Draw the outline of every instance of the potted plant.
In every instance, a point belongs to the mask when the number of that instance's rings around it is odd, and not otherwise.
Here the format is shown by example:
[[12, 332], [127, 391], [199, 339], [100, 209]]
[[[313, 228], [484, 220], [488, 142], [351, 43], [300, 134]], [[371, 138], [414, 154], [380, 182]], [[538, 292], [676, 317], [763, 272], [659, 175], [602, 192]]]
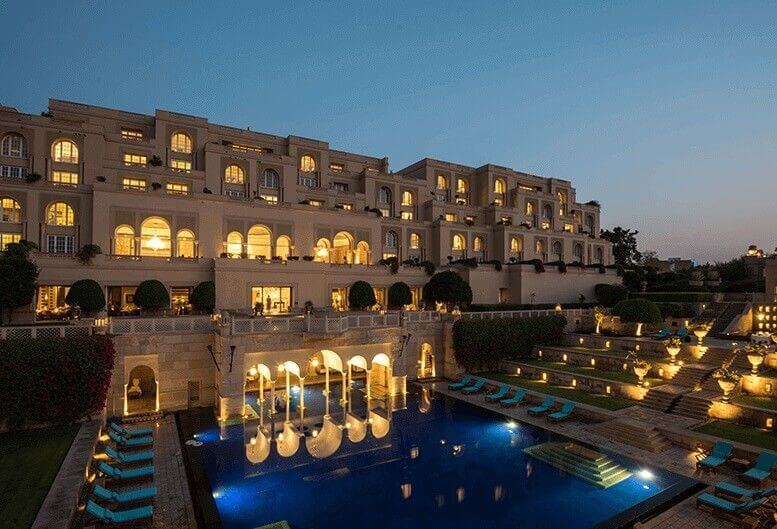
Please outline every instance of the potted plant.
[[158, 182], [153, 182], [151, 185], [152, 189], [156, 191], [162, 188], [162, 184]]
[[155, 167], [159, 167], [163, 165], [163, 161], [162, 160], [159, 156], [155, 154], [148, 160], [148, 165]]
[[731, 362], [726, 362], [711, 375], [717, 380], [719, 386], [724, 393], [723, 398], [723, 402], [729, 402], [731, 394], [741, 379], [741, 375], [731, 369]]
[[707, 336], [712, 326], [712, 324], [708, 322], [702, 322], [696, 324], [693, 330], [694, 335], [698, 338], [698, 346], [701, 348], [703, 344], [703, 338]]
[[42, 179], [42, 176], [38, 173], [34, 172], [33, 172], [26, 174], [25, 179], [26, 183], [31, 184], [36, 182]]
[[86, 244], [79, 249], [74, 256], [76, 260], [80, 262], [85, 265], [91, 264], [94, 257], [102, 253], [100, 246], [95, 244]]
[[676, 358], [681, 350], [682, 344], [682, 340], [677, 336], [672, 336], [663, 342], [665, 346], [668, 354], [669, 354], [672, 364], [676, 364]]
[[626, 359], [632, 358], [633, 360], [632, 364], [633, 370], [635, 374], [638, 378], [638, 383], [640, 386], [645, 385], [644, 379], [650, 370], [652, 366], [650, 363], [645, 360], [638, 357], [636, 351], [632, 351], [627, 355]]
[[762, 344], [747, 344], [744, 348], [747, 358], [752, 367], [751, 375], [757, 375], [759, 367], [764, 361], [769, 351], [769, 346]]

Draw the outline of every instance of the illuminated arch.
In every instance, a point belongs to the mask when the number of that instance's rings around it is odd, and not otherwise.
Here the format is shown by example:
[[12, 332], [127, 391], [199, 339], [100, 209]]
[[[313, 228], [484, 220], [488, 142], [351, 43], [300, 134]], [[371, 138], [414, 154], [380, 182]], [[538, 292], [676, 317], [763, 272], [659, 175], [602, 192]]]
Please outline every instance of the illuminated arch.
[[133, 227], [125, 224], [123, 225], [117, 226], [114, 232], [114, 254], [119, 255], [130, 256], [135, 255], [135, 232]]
[[320, 262], [329, 262], [329, 252], [330, 244], [328, 238], [320, 238], [316, 243], [314, 254], [315, 261]]
[[506, 187], [505, 182], [502, 178], [497, 178], [494, 182], [494, 193], [497, 194], [502, 195], [505, 193]]
[[282, 235], [277, 238], [276, 243], [276, 248], [275, 255], [285, 260], [291, 255], [291, 240], [289, 236], [285, 235]]
[[269, 259], [272, 255], [272, 235], [270, 229], [263, 225], [253, 225], [248, 231], [246, 243], [248, 258], [255, 258], [258, 256], [263, 256]]
[[47, 207], [46, 212], [46, 222], [48, 225], [59, 226], [65, 226], [70, 227], [74, 226], [74, 210], [70, 205], [64, 202], [54, 202]]
[[335, 263], [350, 263], [353, 259], [353, 254], [354, 240], [352, 235], [345, 231], [340, 231], [333, 237], [333, 247], [331, 253], [331, 261]]
[[245, 178], [245, 172], [241, 167], [236, 164], [231, 164], [226, 167], [224, 179], [225, 183], [230, 184], [244, 184]]
[[520, 238], [516, 237], [512, 237], [510, 241], [510, 252], [513, 253], [520, 253], [522, 250], [522, 241]]
[[186, 132], [177, 131], [171, 135], [171, 150], [176, 153], [191, 154], [192, 150], [192, 141], [190, 136]]
[[300, 157], [300, 172], [315, 172], [317, 166], [315, 158], [311, 154], [306, 154]]
[[454, 234], [452, 240], [452, 250], [457, 251], [461, 251], [466, 250], [466, 240], [462, 235], [458, 234]]
[[140, 237], [140, 256], [163, 257], [171, 257], [171, 232], [169, 224], [166, 220], [160, 217], [154, 216], [145, 219], [141, 224]]
[[21, 222], [21, 208], [19, 203], [15, 199], [8, 197], [2, 197], [0, 200], [0, 222], [17, 223]]
[[52, 142], [52, 161], [59, 163], [77, 164], [79, 161], [79, 150], [77, 145], [72, 140], [66, 139], [60, 139]]
[[242, 234], [236, 231], [232, 231], [227, 236], [227, 251], [228, 257], [233, 258], [240, 258], [243, 252], [243, 238]]
[[365, 241], [361, 241], [357, 243], [356, 250], [354, 257], [355, 264], [361, 264], [368, 265], [370, 262], [370, 249], [369, 244]]
[[180, 229], [176, 236], [176, 253], [177, 257], [188, 258], [192, 258], [196, 257], [195, 252], [195, 235], [193, 231], [189, 229]]

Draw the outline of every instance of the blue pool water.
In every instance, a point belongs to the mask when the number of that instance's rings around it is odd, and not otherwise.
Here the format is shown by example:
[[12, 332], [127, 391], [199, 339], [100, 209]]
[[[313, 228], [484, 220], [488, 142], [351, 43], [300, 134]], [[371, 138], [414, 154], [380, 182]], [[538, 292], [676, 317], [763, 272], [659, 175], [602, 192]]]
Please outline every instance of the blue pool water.
[[[522, 448], [563, 438], [534, 426], [513, 423], [496, 414], [428, 390], [412, 387], [405, 402], [373, 402], [368, 412], [361, 390], [352, 391], [353, 410], [347, 418], [339, 402], [340, 388], [333, 386], [330, 396], [330, 414], [334, 423], [349, 424], [338, 444], [334, 428], [321, 429], [324, 399], [320, 389], [306, 389], [304, 435], [294, 453], [280, 456], [276, 441], [269, 443], [269, 451], [248, 460], [246, 446], [257, 433], [258, 420], [230, 426], [206, 428], [198, 432], [202, 463], [224, 529], [251, 529], [285, 519], [292, 529], [368, 528], [493, 529], [579, 529], [591, 527], [655, 495], [682, 478], [651, 467], [652, 478], [635, 475], [608, 489], [600, 489], [523, 453]], [[328, 457], [313, 458], [306, 443], [323, 442], [336, 448]], [[277, 413], [275, 424], [264, 416], [263, 428], [275, 438], [283, 431], [284, 413]], [[619, 463], [636, 472], [645, 468], [619, 457]], [[294, 406], [290, 417], [299, 431], [301, 422]], [[361, 423], [365, 425], [366, 436], [358, 441]], [[246, 400], [256, 404], [256, 394]], [[358, 443], [348, 439], [351, 433]], [[371, 417], [373, 422], [359, 421]], [[291, 436], [286, 430], [284, 440]]]

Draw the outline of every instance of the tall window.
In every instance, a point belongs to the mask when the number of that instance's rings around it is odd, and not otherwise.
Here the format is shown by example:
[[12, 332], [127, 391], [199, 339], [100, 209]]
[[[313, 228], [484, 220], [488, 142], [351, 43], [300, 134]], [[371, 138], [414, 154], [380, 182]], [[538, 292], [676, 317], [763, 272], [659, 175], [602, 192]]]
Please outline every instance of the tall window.
[[484, 241], [482, 237], [478, 236], [476, 236], [473, 241], [473, 250], [476, 252], [480, 252], [484, 251]]
[[519, 238], [513, 237], [510, 241], [510, 252], [513, 253], [520, 253], [522, 250], [522, 243], [520, 239]]
[[466, 249], [466, 240], [462, 235], [458, 234], [454, 234], [452, 241], [452, 250], [457, 251], [462, 251]]
[[387, 187], [381, 187], [379, 191], [378, 200], [380, 203], [387, 204], [391, 203], [392, 194], [390, 189]]
[[260, 187], [268, 188], [272, 188], [274, 189], [279, 187], [279, 175], [275, 170], [271, 169], [266, 169], [263, 173], [259, 183]]
[[46, 221], [47, 225], [62, 226], [74, 226], [74, 212], [71, 206], [63, 202], [57, 202], [52, 204], [47, 208]]
[[300, 172], [316, 172], [316, 162], [313, 156], [307, 154], [300, 157]]
[[535, 242], [535, 253], [539, 254], [544, 256], [545, 251], [545, 244], [544, 240], [538, 238]]
[[52, 177], [51, 181], [55, 184], [65, 186], [77, 186], [79, 177], [78, 173], [65, 171], [52, 171]]
[[114, 253], [117, 255], [121, 255], [130, 256], [135, 255], [135, 236], [134, 229], [128, 225], [121, 225], [116, 228], [114, 235]]
[[171, 257], [171, 232], [170, 227], [166, 220], [160, 217], [149, 217], [143, 221], [141, 225], [140, 246], [140, 256], [163, 257]]
[[52, 146], [52, 157], [54, 162], [76, 164], [79, 160], [79, 153], [77, 145], [73, 141], [67, 140], [56, 140]]
[[191, 154], [192, 150], [192, 141], [190, 137], [185, 133], [181, 132], [177, 132], [172, 135], [171, 140], [171, 150], [176, 153]]
[[533, 216], [534, 214], [534, 205], [532, 202], [528, 201], [527, 200], [525, 210], [525, 214], [528, 216]]
[[412, 206], [414, 203], [414, 197], [412, 192], [407, 190], [406, 190], [402, 192], [402, 203], [401, 201], [402, 206]]
[[243, 184], [244, 182], [245, 173], [241, 167], [235, 164], [232, 164], [226, 167], [225, 174], [225, 182], [228, 184]]
[[188, 258], [192, 258], [196, 257], [195, 252], [195, 237], [193, 231], [187, 229], [183, 229], [178, 232], [176, 239], [176, 253], [177, 257]]
[[354, 259], [354, 264], [361, 264], [365, 265], [369, 264], [370, 260], [370, 251], [369, 244], [365, 241], [361, 241], [357, 243]]
[[548, 219], [552, 219], [553, 217], [553, 210], [551, 204], [547, 204], [543, 206], [543, 218]]
[[0, 221], [4, 222], [15, 223], [21, 222], [21, 209], [19, 204], [15, 199], [4, 197], [0, 199]]
[[325, 238], [322, 238], [317, 241], [314, 253], [315, 261], [320, 262], [329, 262], [329, 251], [330, 245], [329, 240]]
[[287, 235], [282, 235], [277, 238], [276, 243], [276, 248], [275, 255], [285, 260], [291, 255], [291, 240]]
[[604, 263], [603, 250], [601, 247], [597, 247], [595, 252], [596, 258], [597, 263], [602, 264]]
[[457, 178], [456, 191], [458, 193], [467, 193], [468, 191], [468, 184], [467, 180], [460, 178], [458, 180]]
[[414, 232], [410, 234], [409, 244], [410, 248], [411, 249], [420, 249], [421, 243], [421, 238], [419, 234]]
[[496, 194], [500, 194], [500, 195], [505, 193], [505, 183], [503, 179], [497, 178], [494, 182], [494, 193]]
[[387, 231], [385, 237], [385, 246], [389, 248], [397, 248], [398, 238], [396, 232], [392, 231]]
[[243, 236], [239, 232], [233, 231], [227, 235], [227, 250], [228, 257], [233, 258], [240, 258], [243, 252]]
[[263, 256], [269, 259], [272, 255], [272, 236], [270, 230], [264, 226], [256, 225], [249, 228], [247, 239], [247, 253], [249, 258], [255, 258], [258, 256]]
[[552, 252], [557, 259], [562, 260], [563, 258], [563, 251], [561, 242], [557, 241], [555, 241], [552, 245]]
[[436, 185], [438, 190], [446, 190], [449, 188], [448, 177], [445, 175], [440, 174], [437, 177]]
[[23, 136], [13, 133], [15, 134], [9, 134], [3, 137], [0, 143], [0, 155], [17, 158], [21, 158], [25, 156], [25, 141]]
[[573, 253], [576, 260], [577, 261], [582, 262], [583, 258], [583, 247], [581, 244], [577, 243], [574, 247]]

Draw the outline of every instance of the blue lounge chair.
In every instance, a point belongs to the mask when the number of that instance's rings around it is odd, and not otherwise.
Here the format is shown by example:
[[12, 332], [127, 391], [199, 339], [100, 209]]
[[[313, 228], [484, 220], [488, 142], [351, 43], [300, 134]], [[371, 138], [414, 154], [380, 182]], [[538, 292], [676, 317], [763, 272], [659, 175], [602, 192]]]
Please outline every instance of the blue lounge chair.
[[703, 509], [725, 518], [735, 523], [741, 522], [742, 516], [766, 504], [767, 498], [760, 498], [756, 500], [748, 500], [741, 503], [732, 502], [709, 493], [701, 493], [697, 498], [697, 508]]
[[522, 402], [525, 397], [526, 392], [523, 388], [519, 388], [512, 397], [500, 401], [500, 404], [505, 407], [514, 406]]
[[154, 473], [154, 467], [152, 466], [139, 467], [125, 470], [118, 469], [111, 466], [104, 462], [101, 462], [98, 466], [98, 470], [109, 479], [112, 480], [124, 482], [143, 479], [152, 478]]
[[484, 379], [477, 379], [474, 384], [466, 387], [462, 389], [462, 392], [466, 394], [471, 394], [476, 393], [483, 390], [486, 382]]
[[86, 508], [86, 512], [103, 524], [115, 525], [122, 524], [128, 524], [153, 518], [153, 507], [147, 506], [121, 511], [113, 511], [102, 507], [91, 500], [88, 500]]
[[677, 330], [676, 336], [683, 340], [688, 336], [688, 329], [684, 327], [681, 328]]
[[777, 455], [767, 452], [763, 452], [759, 454], [753, 467], [749, 469], [740, 476], [743, 480], [759, 484], [768, 478], [777, 466]]
[[728, 459], [733, 451], [733, 447], [730, 443], [721, 441], [716, 441], [710, 454], [701, 460], [697, 462], [697, 468], [702, 468], [708, 470], [714, 470], [725, 463]]
[[154, 454], [153, 450], [144, 451], [140, 452], [126, 453], [116, 450], [109, 446], [105, 446], [105, 454], [113, 460], [119, 463], [129, 464], [153, 461]]
[[554, 406], [555, 402], [555, 397], [547, 396], [539, 406], [532, 407], [527, 410], [530, 415], [542, 415], [548, 411]]
[[108, 434], [110, 438], [115, 442], [117, 446], [121, 446], [127, 448], [133, 448], [144, 447], [153, 444], [153, 437], [144, 437], [126, 438], [117, 434], [110, 430]]
[[126, 505], [153, 500], [157, 493], [156, 487], [147, 487], [126, 491], [116, 492], [105, 488], [99, 485], [95, 485], [92, 493], [95, 498], [110, 503], [122, 504]]
[[459, 382], [455, 382], [448, 385], [448, 390], [460, 390], [469, 385], [472, 381], [472, 375], [466, 374]]
[[659, 332], [651, 336], [654, 339], [658, 340], [662, 340], [668, 338], [672, 333], [671, 329], [667, 328], [662, 328]]
[[565, 402], [560, 411], [551, 414], [547, 416], [547, 420], [558, 422], [562, 421], [566, 419], [571, 415], [575, 408], [575, 403], [571, 402]]
[[724, 496], [736, 498], [744, 498], [753, 499], [768, 498], [774, 495], [777, 495], [777, 487], [773, 487], [765, 489], [759, 489], [755, 490], [747, 489], [731, 483], [725, 482], [720, 482], [715, 485], [715, 494], [719, 496]]
[[507, 384], [503, 384], [499, 389], [499, 390], [493, 393], [487, 394], [485, 397], [486, 401], [491, 402], [498, 402], [506, 398], [510, 390], [510, 388]]
[[130, 430], [123, 427], [114, 422], [110, 422], [110, 428], [117, 433], [125, 437], [149, 436], [152, 435], [154, 430], [151, 428], [134, 429]]

